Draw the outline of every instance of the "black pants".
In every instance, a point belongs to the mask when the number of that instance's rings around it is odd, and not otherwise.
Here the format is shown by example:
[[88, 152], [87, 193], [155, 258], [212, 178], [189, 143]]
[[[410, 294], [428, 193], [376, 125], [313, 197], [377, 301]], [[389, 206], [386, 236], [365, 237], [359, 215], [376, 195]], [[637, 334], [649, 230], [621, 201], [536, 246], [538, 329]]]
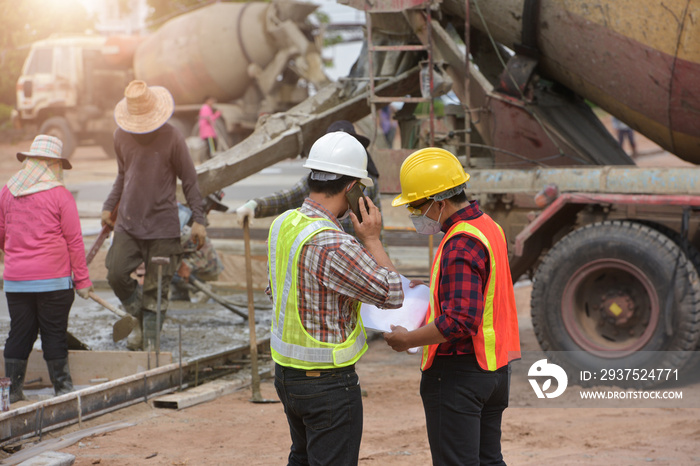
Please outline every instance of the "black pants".
[[292, 443], [287, 465], [292, 466], [312, 465], [354, 466], [358, 465], [363, 422], [363, 409], [359, 379], [354, 366], [320, 371], [304, 371], [275, 364], [275, 387], [284, 407], [290, 429]]
[[423, 372], [420, 389], [426, 417], [426, 423], [433, 465], [505, 465], [501, 452], [501, 427], [502, 413], [508, 405], [510, 376], [510, 367], [506, 366], [494, 372], [482, 370], [479, 366], [474, 355], [462, 355], [458, 356], [437, 356], [431, 367]]
[[47, 292], [13, 293], [8, 291], [6, 295], [11, 321], [11, 326], [4, 350], [4, 358], [26, 360], [29, 356], [40, 331], [44, 359], [49, 361], [68, 357], [67, 330], [69, 313], [76, 294], [73, 289]]
[[144, 240], [136, 239], [123, 232], [115, 232], [112, 244], [106, 258], [106, 265], [108, 269], [108, 281], [115, 294], [122, 302], [131, 297], [137, 287], [137, 281], [131, 278], [131, 273], [143, 262], [146, 268], [143, 286], [143, 297], [142, 308], [156, 313], [158, 278], [158, 266], [151, 263], [151, 257], [168, 257], [170, 261], [169, 265], [162, 267], [162, 285], [161, 298], [162, 310], [166, 310], [168, 306], [168, 293], [171, 280], [179, 265], [182, 255], [182, 249], [179, 238]]

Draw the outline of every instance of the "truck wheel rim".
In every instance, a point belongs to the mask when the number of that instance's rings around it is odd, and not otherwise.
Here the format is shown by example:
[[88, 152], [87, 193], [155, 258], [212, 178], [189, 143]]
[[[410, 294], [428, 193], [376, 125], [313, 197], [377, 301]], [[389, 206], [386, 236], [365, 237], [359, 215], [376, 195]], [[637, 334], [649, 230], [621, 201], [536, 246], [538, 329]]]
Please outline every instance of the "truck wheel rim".
[[617, 358], [626, 356], [643, 348], [650, 340], [658, 323], [660, 311], [658, 295], [649, 278], [638, 268], [627, 262], [615, 259], [601, 259], [587, 263], [581, 267], [571, 276], [564, 289], [561, 309], [564, 327], [576, 344], [586, 351], [604, 358]]

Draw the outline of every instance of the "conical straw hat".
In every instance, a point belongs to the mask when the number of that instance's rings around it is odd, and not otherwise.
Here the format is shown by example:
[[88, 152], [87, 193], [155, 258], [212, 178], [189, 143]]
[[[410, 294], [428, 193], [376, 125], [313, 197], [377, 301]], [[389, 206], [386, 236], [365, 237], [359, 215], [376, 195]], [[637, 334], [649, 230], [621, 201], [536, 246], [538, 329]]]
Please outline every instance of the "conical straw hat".
[[143, 81], [134, 80], [128, 85], [124, 93], [125, 97], [116, 105], [114, 115], [117, 125], [126, 132], [140, 134], [152, 132], [164, 125], [172, 115], [174, 110], [174, 101], [172, 96], [166, 88], [158, 86], [149, 86]]

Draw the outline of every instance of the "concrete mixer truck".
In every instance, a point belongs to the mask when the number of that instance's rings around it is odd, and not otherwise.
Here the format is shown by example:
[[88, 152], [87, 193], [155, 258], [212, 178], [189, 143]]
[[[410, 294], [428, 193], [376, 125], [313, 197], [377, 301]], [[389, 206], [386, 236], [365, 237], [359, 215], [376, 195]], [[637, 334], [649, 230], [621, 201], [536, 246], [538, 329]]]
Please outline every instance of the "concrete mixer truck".
[[[342, 119], [356, 121], [394, 98], [403, 98], [404, 106], [396, 115], [404, 138], [421, 92], [421, 63], [433, 63], [433, 98], [437, 82], [450, 82], [466, 123], [434, 139], [458, 152], [471, 176], [467, 190], [503, 227], [510, 243], [512, 276], [532, 279], [531, 315], [538, 341], [551, 358], [571, 372], [637, 368], [682, 370], [694, 354], [700, 337], [700, 217], [700, 168], [639, 168], [611, 136], [586, 100], [608, 111], [667, 150], [693, 163], [700, 161], [700, 0], [594, 0], [583, 2], [568, 0], [443, 0], [435, 3], [418, 0], [343, 0], [345, 4], [366, 12], [368, 40], [349, 78], [326, 88], [288, 112], [262, 122], [253, 134], [234, 149], [198, 166], [199, 184], [204, 193], [220, 189], [268, 165], [301, 152], [323, 132], [325, 120]], [[397, 193], [400, 162], [415, 149], [405, 137], [403, 151], [393, 152], [371, 148], [386, 193]]]
[[307, 17], [318, 6], [304, 3], [286, 1], [265, 3], [217, 3], [184, 14], [166, 22], [155, 32], [145, 37], [63, 36], [53, 36], [33, 44], [17, 84], [17, 105], [14, 122], [22, 126], [32, 125], [40, 132], [60, 137], [64, 143], [64, 154], [70, 156], [78, 145], [100, 144], [108, 154], [112, 154], [113, 110], [129, 80], [141, 79], [152, 85], [163, 85], [173, 93], [176, 106], [171, 122], [187, 137], [194, 133], [199, 108], [207, 95], [216, 98], [223, 118], [218, 120], [219, 145], [226, 149], [251, 132], [260, 114], [286, 110], [308, 97], [310, 86], [323, 86], [327, 81]]

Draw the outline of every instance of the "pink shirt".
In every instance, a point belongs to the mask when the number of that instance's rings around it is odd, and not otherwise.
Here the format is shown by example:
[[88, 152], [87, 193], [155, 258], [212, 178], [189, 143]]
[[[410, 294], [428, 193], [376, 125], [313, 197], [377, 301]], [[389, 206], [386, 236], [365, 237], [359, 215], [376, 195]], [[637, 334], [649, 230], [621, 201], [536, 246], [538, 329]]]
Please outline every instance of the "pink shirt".
[[25, 196], [15, 198], [5, 185], [0, 193], [0, 247], [5, 253], [4, 279], [14, 281], [45, 280], [73, 276], [75, 288], [79, 289], [91, 286], [86, 261], [85, 250], [76, 203], [71, 194], [65, 187], [61, 186]]
[[216, 132], [213, 125], [216, 119], [221, 115], [220, 111], [213, 112], [213, 109], [209, 105], [205, 104], [200, 108], [199, 117], [199, 134], [201, 139], [206, 139], [210, 137], [216, 138]]

